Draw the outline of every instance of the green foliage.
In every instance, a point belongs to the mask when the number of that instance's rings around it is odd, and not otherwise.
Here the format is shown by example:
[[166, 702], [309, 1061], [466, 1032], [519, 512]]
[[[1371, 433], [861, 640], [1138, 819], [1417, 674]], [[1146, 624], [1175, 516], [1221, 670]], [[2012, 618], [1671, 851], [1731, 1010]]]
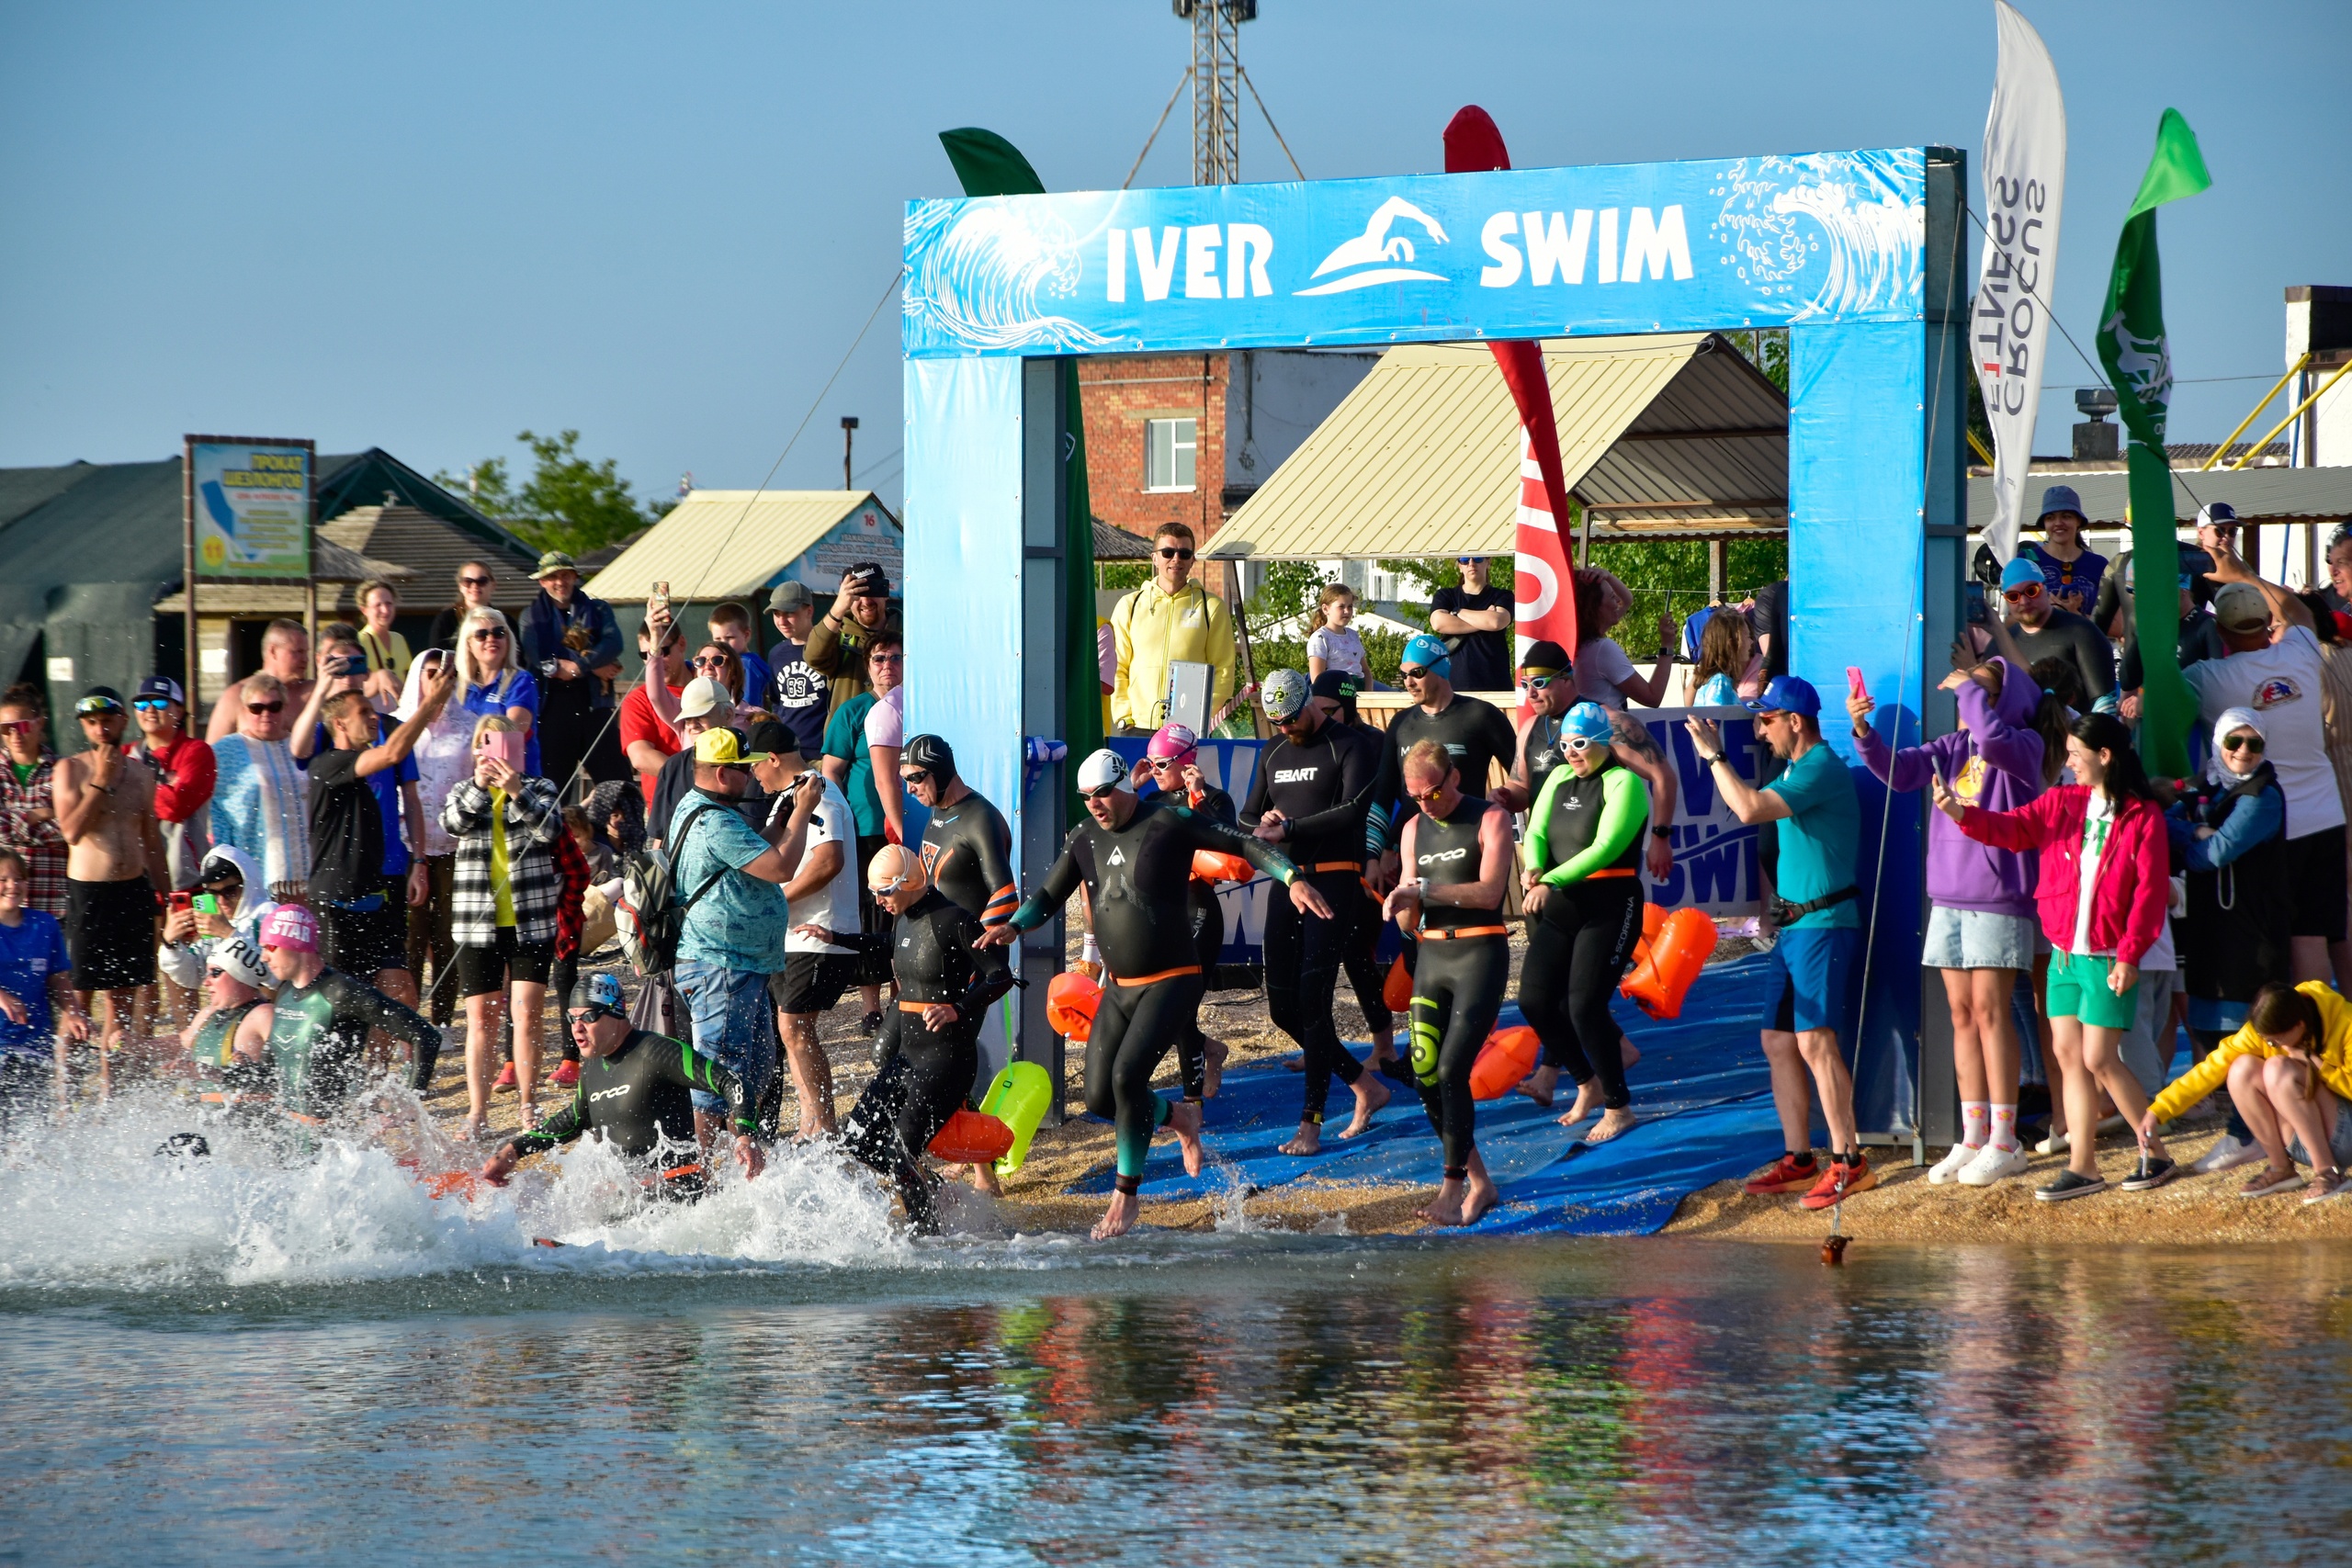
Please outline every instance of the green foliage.
[[474, 466], [467, 477], [437, 473], [434, 481], [457, 493], [469, 493], [474, 504], [537, 549], [560, 549], [580, 556], [636, 533], [672, 509], [672, 505], [641, 506], [610, 457], [594, 464], [577, 453], [580, 432], [568, 429], [550, 438], [525, 429], [515, 439], [529, 450], [535, 466], [528, 480], [515, 488], [505, 459], [492, 456]]
[[1790, 382], [1789, 333], [1787, 328], [1726, 333], [1727, 339], [1786, 396]]
[[[1400, 668], [1406, 637], [1401, 634], [1363, 627], [1360, 622], [1357, 628], [1365, 649], [1372, 679], [1392, 688], [1401, 686]], [[1308, 669], [1304, 639], [1284, 637], [1252, 642], [1252, 658], [1257, 679], [1261, 682], [1272, 671], [1295, 668], [1304, 673]]]
[[[1461, 584], [1461, 570], [1454, 557], [1433, 558], [1384, 558], [1376, 562], [1380, 570], [1410, 580], [1417, 580], [1432, 592], [1439, 588], [1458, 588]], [[1489, 559], [1489, 586], [1508, 591], [1515, 584], [1514, 565], [1511, 556], [1502, 555]]]
[[1302, 639], [1312, 627], [1312, 617], [1326, 579], [1314, 562], [1279, 560], [1265, 562], [1261, 587], [1244, 604], [1246, 628], [1253, 645], [1261, 639]]
[[1101, 590], [1124, 592], [1138, 588], [1151, 579], [1150, 564], [1138, 560], [1113, 560], [1097, 563], [1097, 584]]
[[[1657, 624], [1660, 613], [1669, 615], [1679, 623], [1708, 603], [1708, 545], [1702, 541], [1634, 540], [1594, 544], [1591, 564], [1616, 575], [1634, 593], [1634, 606], [1610, 634], [1635, 661], [1646, 664], [1657, 649]], [[1787, 548], [1784, 539], [1732, 540], [1726, 547], [1725, 599], [1734, 604], [1749, 597], [1759, 586], [1786, 577]]]

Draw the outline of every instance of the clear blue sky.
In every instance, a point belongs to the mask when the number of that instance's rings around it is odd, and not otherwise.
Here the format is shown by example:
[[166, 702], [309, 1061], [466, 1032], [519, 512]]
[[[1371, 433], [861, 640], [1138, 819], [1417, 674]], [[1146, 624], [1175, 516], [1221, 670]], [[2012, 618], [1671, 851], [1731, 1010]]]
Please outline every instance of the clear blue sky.
[[[326, 451], [380, 445], [426, 471], [514, 449], [514, 432], [576, 427], [646, 493], [759, 483], [896, 269], [903, 198], [956, 191], [934, 132], [971, 123], [1007, 134], [1057, 189], [1117, 186], [1184, 65], [1188, 33], [1163, 0], [1027, 0], [1027, 4], [676, 5], [51, 5], [8, 0], [0, 23], [0, 466], [164, 457], [187, 430], [314, 436]], [[1488, 107], [1521, 166], [1944, 142], [1976, 149], [1995, 69], [1990, 3], [1590, 4], [1265, 0], [1242, 55], [1310, 177], [1436, 169], [1442, 125], [1465, 102]], [[2177, 374], [2174, 439], [2219, 438], [2263, 386], [2198, 378], [2278, 374], [2285, 284], [2352, 282], [2341, 66], [2352, 54], [2352, 8], [2336, 0], [2241, 6], [2030, 0], [2068, 95], [2072, 152], [2058, 304], [2086, 348], [2117, 231], [2165, 105], [2180, 107], [2200, 136], [2216, 186], [2161, 218]], [[838, 483], [840, 414], [861, 415], [860, 468], [899, 446], [895, 302], [862, 345], [775, 479], [787, 487]], [[1188, 119], [1181, 104], [1137, 183], [1189, 178]], [[1253, 109], [1242, 140], [1249, 177], [1291, 177]], [[2062, 448], [2072, 399], [2062, 384], [2045, 395], [2041, 449]], [[2052, 382], [2089, 379], [2062, 346]], [[872, 479], [895, 502], [896, 462], [874, 462]]]

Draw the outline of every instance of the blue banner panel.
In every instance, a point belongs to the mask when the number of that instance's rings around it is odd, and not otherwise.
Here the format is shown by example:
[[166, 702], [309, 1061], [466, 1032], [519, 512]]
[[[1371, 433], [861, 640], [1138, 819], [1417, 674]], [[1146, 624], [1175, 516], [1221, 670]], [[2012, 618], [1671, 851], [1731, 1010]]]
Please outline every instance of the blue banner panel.
[[1917, 318], [1922, 308], [1926, 157], [1921, 148], [1658, 164], [910, 202], [906, 220], [903, 348], [909, 357], [1142, 352], [1705, 330]]

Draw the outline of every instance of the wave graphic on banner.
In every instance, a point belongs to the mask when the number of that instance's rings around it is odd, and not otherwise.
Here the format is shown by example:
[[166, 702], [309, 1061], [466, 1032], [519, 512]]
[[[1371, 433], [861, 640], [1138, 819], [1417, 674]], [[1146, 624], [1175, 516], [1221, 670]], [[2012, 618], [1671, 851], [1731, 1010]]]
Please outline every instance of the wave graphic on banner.
[[1073, 297], [1082, 273], [1078, 235], [1053, 214], [1006, 203], [934, 200], [912, 205], [906, 222], [906, 253], [921, 258], [904, 288], [904, 343], [912, 349], [927, 339], [979, 352], [1022, 348], [1072, 350], [1115, 348], [1117, 342], [1042, 306], [1040, 299]]
[[1797, 299], [1810, 286], [1810, 296], [1790, 321], [1918, 306], [1922, 298], [1925, 209], [1910, 197], [1924, 180], [1925, 159], [1916, 149], [1865, 158], [1836, 153], [1742, 159], [1724, 168], [1710, 193], [1724, 199], [1712, 231], [1735, 258], [1738, 276], [1764, 295]]

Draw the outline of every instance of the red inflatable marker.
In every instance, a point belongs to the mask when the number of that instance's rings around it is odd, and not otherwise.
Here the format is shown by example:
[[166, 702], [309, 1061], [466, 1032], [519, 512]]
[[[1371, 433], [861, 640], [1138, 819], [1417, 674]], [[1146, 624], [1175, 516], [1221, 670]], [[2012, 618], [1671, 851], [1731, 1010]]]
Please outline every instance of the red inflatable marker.
[[991, 1165], [1010, 1152], [1015, 1138], [1012, 1128], [998, 1117], [960, 1107], [927, 1145], [930, 1153], [946, 1164]]
[[1650, 943], [1649, 959], [1621, 984], [1620, 991], [1655, 1020], [1678, 1017], [1686, 995], [1715, 948], [1718, 934], [1713, 920], [1702, 910], [1686, 907], [1668, 915], [1657, 938]]
[[1469, 1081], [1475, 1100], [1498, 1100], [1508, 1096], [1534, 1070], [1540, 1053], [1540, 1043], [1532, 1027], [1521, 1025], [1494, 1031], [1483, 1044], [1473, 1066]]

